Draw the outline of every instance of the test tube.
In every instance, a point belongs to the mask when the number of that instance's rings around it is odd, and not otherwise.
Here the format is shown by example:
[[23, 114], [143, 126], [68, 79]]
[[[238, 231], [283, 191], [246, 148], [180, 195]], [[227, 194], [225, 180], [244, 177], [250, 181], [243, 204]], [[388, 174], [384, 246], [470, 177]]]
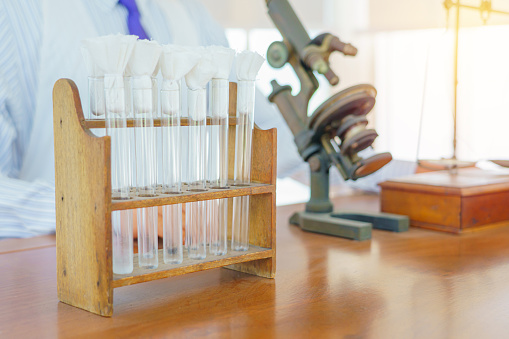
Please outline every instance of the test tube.
[[[130, 141], [130, 157], [131, 161], [130, 164], [131, 178], [130, 185], [131, 197], [135, 196], [137, 191], [136, 182], [137, 178], [136, 173], [136, 153], [135, 132], [135, 128], [128, 128], [128, 136]], [[128, 112], [127, 117], [132, 119], [134, 116], [132, 105], [132, 78], [127, 75], [124, 79], [125, 92], [127, 112]]]
[[[252, 133], [254, 125], [255, 82], [250, 80], [238, 80], [237, 101], [237, 119], [236, 134], [235, 157], [234, 180], [236, 186], [249, 185], [251, 178]], [[250, 196], [233, 197], [232, 237], [231, 242], [231, 250], [240, 251], [247, 251], [249, 247], [249, 212]]]
[[[163, 183], [162, 192], [172, 194], [182, 193], [181, 176], [181, 160], [180, 130], [181, 106], [180, 102], [181, 90], [179, 81], [164, 80], [162, 89], [160, 93], [161, 111], [162, 135], [163, 141], [162, 145], [163, 169]], [[180, 264], [183, 260], [182, 221], [182, 204], [163, 205], [163, 256], [165, 264]]]
[[[105, 88], [103, 98], [104, 98], [106, 115], [106, 132], [111, 138], [111, 164], [112, 168], [111, 175], [113, 199], [120, 199], [122, 200], [130, 198], [131, 168], [131, 160], [129, 132], [127, 126], [127, 118], [129, 114], [129, 107], [126, 100], [124, 82], [123, 76], [118, 75], [105, 75], [104, 83], [109, 85]], [[132, 210], [112, 211], [112, 239], [113, 261], [113, 272], [117, 274], [127, 274], [132, 272], [133, 268], [133, 259]]]
[[[210, 135], [209, 170], [210, 184], [211, 188], [226, 188], [228, 184], [228, 118], [229, 96], [229, 83], [227, 79], [212, 79], [211, 84], [211, 118]], [[228, 199], [216, 199], [207, 201], [208, 224], [209, 230], [209, 252], [215, 255], [225, 255], [227, 252], [227, 245]]]
[[130, 274], [133, 270], [133, 233], [132, 229], [133, 219], [133, 215], [132, 210], [124, 210], [120, 211], [112, 211], [112, 239], [113, 261], [113, 273], [118, 274]]
[[[137, 195], [143, 197], [151, 197], [156, 195], [157, 176], [156, 165], [156, 136], [154, 128], [154, 120], [157, 110], [157, 83], [155, 78], [151, 78], [146, 76], [132, 78], [132, 98], [135, 123], [136, 163], [136, 171]], [[150, 268], [156, 268], [158, 265], [158, 241], [157, 237], [158, 215], [158, 211], [157, 207], [150, 207], [146, 208], [139, 208], [137, 214], [138, 238], [138, 251], [139, 267]]]
[[105, 114], [104, 91], [104, 77], [93, 77], [89, 76], [88, 79], [89, 101], [89, 107], [87, 119], [104, 119]]
[[[206, 191], [206, 178], [205, 174], [206, 164], [206, 89], [202, 89], [188, 90], [189, 129], [188, 134], [188, 143], [189, 147], [188, 156], [188, 191]], [[188, 253], [189, 258], [196, 259], [204, 259], [206, 256], [206, 203], [202, 201], [186, 203], [186, 234]]]

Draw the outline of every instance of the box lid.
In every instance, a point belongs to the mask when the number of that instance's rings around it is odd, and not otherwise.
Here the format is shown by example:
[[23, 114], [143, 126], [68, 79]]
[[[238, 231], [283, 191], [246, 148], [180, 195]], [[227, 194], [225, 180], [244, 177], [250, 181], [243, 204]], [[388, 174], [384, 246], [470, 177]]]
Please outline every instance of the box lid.
[[505, 171], [493, 171], [483, 170], [476, 168], [466, 168], [458, 170], [458, 174], [452, 174], [448, 171], [441, 171], [421, 173], [406, 177], [394, 179], [381, 183], [382, 191], [385, 189], [391, 189], [411, 191], [417, 191], [425, 193], [448, 194], [466, 196], [477, 195], [509, 190], [509, 172]]

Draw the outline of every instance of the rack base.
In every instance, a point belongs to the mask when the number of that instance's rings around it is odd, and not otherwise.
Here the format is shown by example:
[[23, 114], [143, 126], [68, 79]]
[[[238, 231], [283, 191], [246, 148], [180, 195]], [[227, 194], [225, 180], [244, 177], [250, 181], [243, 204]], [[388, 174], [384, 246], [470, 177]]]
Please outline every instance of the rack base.
[[[175, 195], [163, 195], [151, 198], [137, 198], [126, 201], [112, 200], [111, 176], [111, 140], [109, 136], [98, 137], [91, 132], [83, 115], [78, 89], [71, 79], [59, 79], [53, 88], [53, 121], [55, 160], [56, 234], [57, 266], [57, 293], [60, 301], [102, 316], [113, 316], [113, 288], [219, 267], [224, 267], [246, 273], [268, 278], [274, 278], [276, 266], [275, 208], [276, 180], [276, 129], [261, 130], [256, 127], [253, 131], [253, 145], [251, 171], [253, 184], [246, 187], [234, 187], [224, 190], [211, 190], [203, 193]], [[223, 258], [213, 257], [197, 262], [184, 262], [181, 266], [173, 267], [164, 264], [161, 253], [159, 268], [153, 271], [136, 269], [130, 276], [117, 276], [112, 273], [112, 240], [111, 211], [183, 203], [188, 202], [250, 195], [249, 230], [250, 250], [246, 252], [231, 252]], [[229, 119], [229, 173], [233, 174], [235, 135], [235, 119]], [[230, 84], [230, 115], [235, 114], [236, 106], [236, 84]]]
[[163, 257], [163, 250], [160, 248], [158, 255], [159, 264], [157, 268], [151, 269], [140, 268], [138, 265], [138, 253], [134, 254], [134, 268], [132, 274], [113, 274], [113, 278], [112, 287], [115, 288], [144, 282], [159, 279], [181, 275], [235, 264], [269, 258], [273, 256], [273, 252], [271, 249], [254, 246], [250, 246], [247, 252], [233, 252], [229, 247], [227, 255], [221, 256], [215, 256], [207, 253], [207, 258], [200, 260], [188, 259], [184, 253], [184, 261], [180, 264], [165, 264]]

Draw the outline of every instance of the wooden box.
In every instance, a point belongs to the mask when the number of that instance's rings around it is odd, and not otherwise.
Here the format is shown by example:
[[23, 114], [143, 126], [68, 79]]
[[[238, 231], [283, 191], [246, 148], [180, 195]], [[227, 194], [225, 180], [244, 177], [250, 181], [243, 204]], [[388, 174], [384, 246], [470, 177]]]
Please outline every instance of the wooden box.
[[[111, 176], [110, 137], [96, 137], [89, 128], [104, 128], [104, 121], [84, 120], [79, 94], [73, 81], [66, 79], [59, 79], [53, 89], [55, 157], [57, 279], [58, 297], [60, 301], [103, 316], [111, 316], [113, 312], [113, 288], [219, 267], [223, 267], [272, 279], [275, 274], [275, 236], [276, 130], [261, 130], [255, 127], [253, 134], [252, 169], [252, 185], [225, 189], [212, 189], [201, 193], [190, 192], [176, 195], [164, 194], [150, 198], [137, 197], [130, 200], [112, 200]], [[249, 232], [250, 248], [245, 252], [229, 252], [224, 256], [209, 256], [202, 260], [191, 260], [184, 256], [184, 262], [179, 265], [164, 264], [161, 248], [159, 252], [159, 267], [153, 270], [139, 268], [136, 253], [133, 273], [125, 275], [112, 274], [112, 250], [111, 211], [242, 196], [251, 195], [250, 202]], [[230, 118], [229, 139], [229, 174], [233, 176], [235, 140], [235, 118]], [[236, 103], [236, 84], [230, 84], [230, 116], [235, 115]], [[186, 119], [182, 119], [181, 125], [187, 125]], [[155, 126], [160, 126], [160, 121], [155, 121]], [[132, 119], [127, 125], [133, 126]], [[230, 223], [232, 209], [230, 204]]]
[[406, 215], [410, 217], [410, 222], [412, 226], [454, 233], [459, 233], [476, 229], [483, 227], [492, 226], [509, 221], [509, 174], [472, 168], [458, 170], [458, 174], [453, 175], [446, 171], [422, 173], [407, 177], [391, 180], [381, 184], [381, 210], [385, 212]]

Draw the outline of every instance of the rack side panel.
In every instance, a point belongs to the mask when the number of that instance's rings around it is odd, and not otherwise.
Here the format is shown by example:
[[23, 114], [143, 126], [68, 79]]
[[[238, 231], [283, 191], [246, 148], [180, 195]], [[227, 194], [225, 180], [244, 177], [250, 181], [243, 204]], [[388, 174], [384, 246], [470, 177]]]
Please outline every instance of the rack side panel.
[[[251, 196], [250, 201], [249, 234], [250, 244], [271, 249], [273, 254], [271, 258], [262, 259], [254, 261], [227, 266], [227, 268], [268, 278], [274, 278], [276, 266], [275, 258], [276, 248], [276, 224], [275, 189], [274, 192]], [[275, 185], [277, 172], [276, 166], [277, 162], [277, 133], [275, 129], [267, 130], [262, 130], [255, 128], [253, 135], [252, 170], [252, 180], [255, 181]]]
[[59, 79], [53, 89], [55, 169], [57, 274], [58, 299], [63, 302], [103, 316], [111, 316], [113, 311], [111, 221], [110, 141], [109, 137], [96, 138], [88, 129], [83, 128], [84, 120], [78, 90], [73, 81], [66, 79]]

